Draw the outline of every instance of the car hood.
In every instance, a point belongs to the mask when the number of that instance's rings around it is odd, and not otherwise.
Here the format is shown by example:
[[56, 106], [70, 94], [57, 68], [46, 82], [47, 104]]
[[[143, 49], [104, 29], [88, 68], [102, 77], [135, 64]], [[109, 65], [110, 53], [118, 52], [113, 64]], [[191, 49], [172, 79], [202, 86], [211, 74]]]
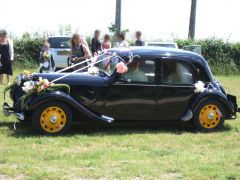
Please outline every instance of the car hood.
[[[85, 73], [77, 73], [69, 75], [68, 76], [61, 79], [53, 83], [57, 84], [61, 84], [76, 85], [85, 85], [98, 87], [100, 86], [107, 85], [108, 79], [109, 78], [104, 78], [99, 75], [92, 75]], [[44, 79], [48, 79], [50, 82], [65, 75], [70, 74], [68, 73], [35, 73], [33, 76], [36, 78], [42, 77]]]

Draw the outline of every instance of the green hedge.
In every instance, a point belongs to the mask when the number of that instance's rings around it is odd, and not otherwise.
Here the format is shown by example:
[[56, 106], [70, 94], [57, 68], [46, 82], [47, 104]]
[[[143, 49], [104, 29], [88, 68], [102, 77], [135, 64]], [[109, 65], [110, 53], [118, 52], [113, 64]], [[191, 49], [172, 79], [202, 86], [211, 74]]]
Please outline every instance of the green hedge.
[[29, 36], [21, 38], [15, 38], [13, 39], [14, 43], [14, 57], [15, 55], [14, 62], [14, 66], [18, 68], [23, 68], [27, 69], [32, 68], [30, 69], [35, 68], [38, 66], [38, 62], [41, 48], [42, 48], [44, 42], [44, 38], [38, 37], [33, 38]]
[[[210, 66], [213, 73], [220, 75], [225, 75], [240, 74], [240, 43], [231, 43], [225, 42], [221, 39], [211, 38], [212, 39], [199, 40], [195, 41], [178, 39], [174, 41], [178, 44], [180, 49], [188, 45], [201, 45], [202, 50], [202, 54], [207, 61]], [[34, 68], [38, 66], [39, 53], [44, 42], [44, 36], [30, 36], [29, 34], [25, 34], [22, 38], [14, 38], [15, 62], [15, 66], [19, 68]], [[90, 39], [88, 36], [88, 42]]]
[[231, 75], [240, 74], [240, 43], [232, 43], [224, 42], [223, 40], [214, 38], [209, 38], [211, 39], [199, 40], [195, 41], [187, 40], [176, 40], [175, 42], [178, 44], [179, 48], [183, 48], [184, 46], [191, 45], [201, 45], [203, 58], [204, 57], [208, 62], [209, 66], [210, 66], [213, 73], [219, 75]]

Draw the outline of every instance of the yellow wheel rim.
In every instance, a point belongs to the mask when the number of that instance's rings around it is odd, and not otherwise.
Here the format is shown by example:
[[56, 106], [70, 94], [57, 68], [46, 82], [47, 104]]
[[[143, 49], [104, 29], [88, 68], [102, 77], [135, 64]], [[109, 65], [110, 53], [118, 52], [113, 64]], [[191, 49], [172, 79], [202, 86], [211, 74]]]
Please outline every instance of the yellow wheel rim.
[[41, 122], [40, 123], [42, 128], [47, 132], [51, 133], [55, 133], [60, 131], [65, 127], [66, 123], [66, 115], [64, 111], [61, 108], [57, 107], [50, 107], [46, 109], [42, 112], [40, 119]]
[[202, 108], [202, 109], [199, 115], [199, 120], [201, 124], [204, 128], [206, 128], [210, 129], [216, 127], [219, 123], [221, 119], [222, 115], [220, 110], [219, 109], [216, 105], [209, 104]]

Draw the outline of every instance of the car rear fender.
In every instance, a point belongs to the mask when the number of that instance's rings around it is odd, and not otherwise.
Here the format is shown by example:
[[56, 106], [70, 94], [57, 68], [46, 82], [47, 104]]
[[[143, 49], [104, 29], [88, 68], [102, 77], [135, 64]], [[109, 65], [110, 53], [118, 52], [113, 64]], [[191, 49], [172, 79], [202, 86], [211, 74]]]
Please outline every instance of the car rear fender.
[[227, 97], [222, 93], [217, 90], [212, 90], [212, 89], [210, 90], [206, 90], [205, 92], [198, 94], [195, 95], [197, 96], [194, 96], [190, 104], [190, 109], [191, 109], [193, 113], [201, 103], [207, 100], [212, 99], [216, 100], [222, 103], [225, 109], [227, 114], [225, 114], [226, 118], [225, 116], [226, 119], [230, 119], [231, 117], [236, 115], [236, 113], [233, 109], [228, 101]]
[[71, 108], [75, 108], [76, 110], [94, 120], [97, 120], [101, 122], [111, 123], [114, 119], [113, 118], [102, 115], [97, 114], [88, 109], [87, 107], [82, 104], [78, 102], [73, 98], [69, 95], [61, 91], [54, 91], [50, 92], [47, 92], [43, 94], [32, 98], [27, 102], [27, 107], [26, 105], [25, 111], [32, 111], [37, 110], [37, 108], [41, 105], [50, 101], [60, 101], [65, 103], [71, 107]]

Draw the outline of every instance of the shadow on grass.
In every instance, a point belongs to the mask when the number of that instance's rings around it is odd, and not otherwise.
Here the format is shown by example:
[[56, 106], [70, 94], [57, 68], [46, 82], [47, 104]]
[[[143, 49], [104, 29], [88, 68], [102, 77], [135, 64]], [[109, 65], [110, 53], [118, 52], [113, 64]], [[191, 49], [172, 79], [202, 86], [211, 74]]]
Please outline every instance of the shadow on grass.
[[[180, 135], [187, 132], [192, 133], [197, 133], [199, 132], [194, 130], [190, 123], [182, 122], [169, 122], [147, 123], [149, 122], [141, 123], [122, 123], [112, 124], [92, 123], [84, 123], [74, 122], [69, 132], [66, 136], [85, 135], [91, 136], [95, 136], [124, 135], [129, 134], [160, 133], [170, 133]], [[0, 121], [0, 129], [6, 129], [7, 133], [11, 136], [16, 137], [28, 137], [39, 136], [33, 128], [30, 122], [16, 122], [16, 130], [14, 130], [14, 123], [10, 122]], [[217, 132], [231, 131], [232, 127], [226, 124], [222, 129]]]

